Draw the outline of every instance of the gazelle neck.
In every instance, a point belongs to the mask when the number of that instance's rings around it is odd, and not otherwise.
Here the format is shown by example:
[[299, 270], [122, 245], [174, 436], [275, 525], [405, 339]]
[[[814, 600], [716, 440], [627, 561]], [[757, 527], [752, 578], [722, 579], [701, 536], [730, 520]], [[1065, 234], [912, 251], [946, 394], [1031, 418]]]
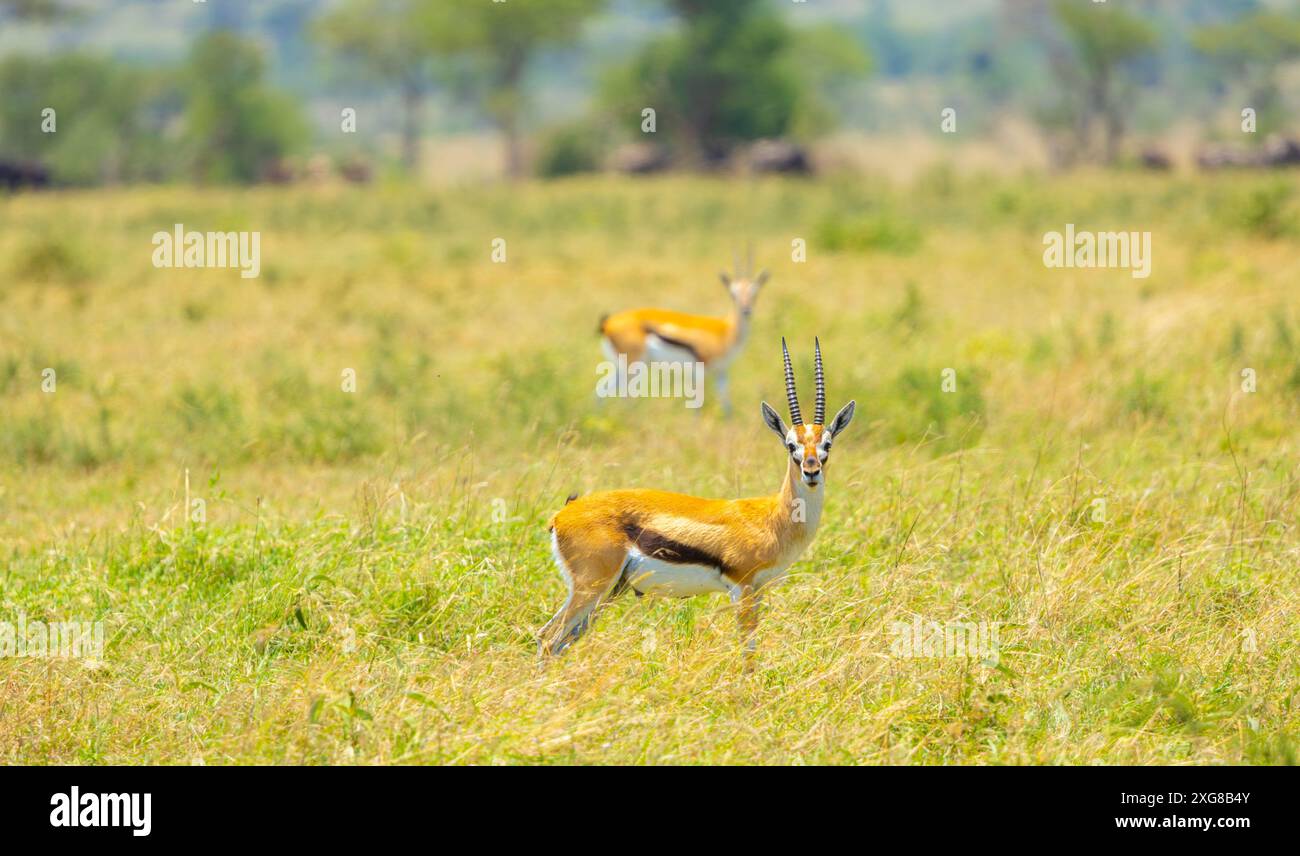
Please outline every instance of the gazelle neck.
[[801, 545], [812, 539], [819, 526], [825, 492], [827, 488], [825, 474], [817, 487], [810, 487], [803, 480], [800, 466], [787, 456], [787, 473], [779, 491], [776, 511], [777, 519], [777, 530]]
[[728, 335], [727, 348], [728, 352], [733, 352], [742, 346], [749, 332], [749, 316], [740, 310], [739, 306], [733, 301], [732, 307], [727, 317], [728, 325]]

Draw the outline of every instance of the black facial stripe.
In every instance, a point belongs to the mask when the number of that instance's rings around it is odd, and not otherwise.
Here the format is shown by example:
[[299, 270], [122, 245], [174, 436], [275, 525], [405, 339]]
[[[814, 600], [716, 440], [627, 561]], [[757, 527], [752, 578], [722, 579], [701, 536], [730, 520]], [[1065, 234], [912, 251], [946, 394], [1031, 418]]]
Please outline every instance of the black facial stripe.
[[720, 558], [708, 552], [681, 542], [632, 522], [625, 522], [622, 527], [624, 533], [636, 548], [647, 557], [674, 564], [697, 565], [715, 568], [725, 575], [729, 571]]

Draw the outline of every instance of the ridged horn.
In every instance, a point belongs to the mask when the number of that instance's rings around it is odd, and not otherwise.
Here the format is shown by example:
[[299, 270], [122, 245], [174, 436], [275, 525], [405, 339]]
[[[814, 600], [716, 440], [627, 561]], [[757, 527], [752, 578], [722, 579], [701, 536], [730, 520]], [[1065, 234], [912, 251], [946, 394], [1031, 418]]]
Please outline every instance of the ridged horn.
[[825, 391], [823, 367], [819, 339], [815, 338], [815, 408], [814, 425], [824, 425], [825, 409]]
[[797, 426], [803, 424], [797, 396], [793, 371], [789, 354], [785, 339], [782, 337], [782, 344], [785, 380], [788, 405], [792, 423]]

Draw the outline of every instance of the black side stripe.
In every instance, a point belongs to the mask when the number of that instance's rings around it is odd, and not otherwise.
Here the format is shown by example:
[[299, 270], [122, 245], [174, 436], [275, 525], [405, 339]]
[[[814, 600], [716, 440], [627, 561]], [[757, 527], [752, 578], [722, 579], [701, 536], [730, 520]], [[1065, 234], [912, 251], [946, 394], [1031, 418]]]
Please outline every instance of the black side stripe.
[[647, 327], [645, 331], [657, 337], [667, 344], [686, 350], [696, 362], [703, 362], [699, 354], [691, 344], [666, 335], [651, 327]]
[[672, 539], [660, 533], [645, 528], [630, 522], [623, 524], [623, 531], [635, 548], [648, 557], [673, 564], [696, 565], [714, 568], [724, 575], [728, 573], [728, 569], [720, 558], [708, 552]]

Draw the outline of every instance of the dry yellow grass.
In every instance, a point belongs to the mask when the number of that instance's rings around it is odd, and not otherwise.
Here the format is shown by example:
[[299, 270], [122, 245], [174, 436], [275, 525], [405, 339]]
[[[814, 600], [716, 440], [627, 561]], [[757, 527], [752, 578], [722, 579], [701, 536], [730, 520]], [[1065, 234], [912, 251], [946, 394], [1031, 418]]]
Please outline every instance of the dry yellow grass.
[[[1210, 179], [1093, 174], [1051, 180], [966, 177], [932, 169], [904, 188], [849, 176], [812, 183], [604, 179], [420, 193], [392, 188], [234, 191], [167, 189], [19, 197], [0, 201], [0, 538], [0, 619], [103, 620], [108, 640], [102, 661], [0, 658], [0, 762], [433, 763], [1277, 763], [1294, 761], [1298, 698], [1296, 418], [1300, 411], [1294, 178], [1246, 175]], [[781, 401], [779, 335], [796, 343], [822, 337], [832, 406], [854, 396], [859, 416], [835, 449], [823, 529], [805, 559], [767, 596], [755, 674], [741, 671], [731, 608], [722, 600], [619, 600], [565, 659], [540, 668], [531, 637], [563, 597], [542, 525], [569, 492], [644, 485], [721, 496], [774, 490], [784, 454], [758, 418], [758, 400]], [[716, 271], [750, 238], [773, 275], [733, 378], [734, 419], [669, 400], [594, 402], [600, 313], [646, 302], [708, 312], [725, 306]], [[150, 235], [179, 221], [189, 228], [262, 231], [262, 276], [152, 268]], [[1044, 269], [1041, 236], [1065, 226], [1153, 231], [1154, 274]], [[914, 620], [999, 623], [999, 657], [893, 657], [890, 626]], [[184, 472], [207, 520], [186, 522]], [[490, 263], [495, 237], [507, 239], [508, 263]], [[791, 240], [808, 240], [807, 263], [791, 262]], [[357, 370], [357, 393], [340, 390], [343, 369]], [[57, 392], [40, 390], [45, 367], [57, 369]], [[941, 391], [943, 369], [955, 370], [957, 392]], [[1242, 391], [1242, 369], [1255, 370], [1257, 392]]]

